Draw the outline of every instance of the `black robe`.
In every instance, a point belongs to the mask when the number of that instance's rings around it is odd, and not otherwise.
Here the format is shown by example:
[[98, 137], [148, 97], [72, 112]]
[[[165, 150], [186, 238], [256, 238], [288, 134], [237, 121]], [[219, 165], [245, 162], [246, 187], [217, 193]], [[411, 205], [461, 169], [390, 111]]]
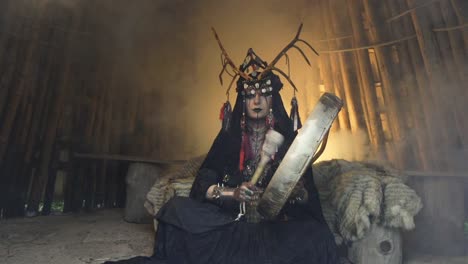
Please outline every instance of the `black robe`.
[[[242, 99], [239, 93], [232, 115], [232, 125], [229, 131], [220, 131], [196, 177], [189, 198], [175, 197], [163, 206], [156, 216], [159, 223], [155, 243], [154, 254], [150, 257], [138, 257], [127, 260], [107, 263], [120, 263], [214, 264], [310, 264], [331, 264], [338, 263], [337, 249], [332, 235], [323, 217], [317, 191], [312, 176], [312, 169], [307, 170], [302, 179], [309, 195], [306, 203], [296, 204], [287, 203], [276, 220], [248, 224], [244, 219], [236, 220], [239, 209], [239, 203], [235, 201], [210, 201], [205, 198], [208, 187], [218, 183], [233, 187], [240, 185], [246, 179], [239, 169], [239, 155], [241, 142], [240, 117], [242, 113]], [[285, 137], [285, 142], [277, 154], [276, 162], [281, 160], [296, 135], [285, 110], [279, 93], [274, 93], [272, 107], [275, 118], [275, 129]], [[270, 178], [278, 164], [273, 164], [269, 173]], [[274, 85], [282, 85], [278, 79], [272, 79]], [[268, 183], [268, 178], [263, 185]]]

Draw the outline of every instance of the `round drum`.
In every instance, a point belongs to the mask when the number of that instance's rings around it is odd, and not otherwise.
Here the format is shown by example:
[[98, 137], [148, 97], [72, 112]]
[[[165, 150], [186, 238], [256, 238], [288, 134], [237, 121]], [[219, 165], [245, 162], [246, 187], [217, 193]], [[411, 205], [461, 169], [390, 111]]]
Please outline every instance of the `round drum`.
[[305, 122], [303, 126], [299, 131], [294, 141], [291, 145], [262, 196], [257, 207], [259, 213], [268, 219], [272, 219], [276, 217], [288, 199], [293, 189], [299, 180], [311, 163], [314, 154], [317, 150], [323, 138], [330, 128], [338, 113], [343, 105], [342, 100], [329, 92], [322, 95], [314, 109]]

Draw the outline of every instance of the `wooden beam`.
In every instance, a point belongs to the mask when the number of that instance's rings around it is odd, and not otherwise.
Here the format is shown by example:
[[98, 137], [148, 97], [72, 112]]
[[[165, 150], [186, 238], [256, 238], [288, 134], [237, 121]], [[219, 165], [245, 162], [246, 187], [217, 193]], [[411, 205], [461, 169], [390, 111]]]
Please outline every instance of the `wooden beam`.
[[141, 157], [130, 156], [126, 155], [101, 154], [79, 153], [73, 153], [74, 157], [77, 158], [82, 159], [103, 160], [107, 160], [112, 161], [110, 160], [124, 161], [139, 162], [157, 164], [168, 165], [173, 164], [177, 164], [182, 163], [187, 161], [185, 160], [158, 160]]
[[412, 177], [438, 177], [445, 178], [443, 177], [456, 178], [460, 178], [460, 180], [464, 180], [464, 178], [468, 178], [468, 172], [462, 172], [460, 171], [456, 172], [436, 171], [417, 171], [407, 170], [402, 172], [404, 173], [402, 174]]

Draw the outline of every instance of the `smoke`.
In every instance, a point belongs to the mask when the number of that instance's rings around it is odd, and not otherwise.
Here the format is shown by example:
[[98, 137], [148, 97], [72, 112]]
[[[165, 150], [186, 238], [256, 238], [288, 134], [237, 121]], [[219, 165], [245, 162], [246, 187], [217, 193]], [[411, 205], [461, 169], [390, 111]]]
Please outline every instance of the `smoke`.
[[[123, 154], [139, 155], [165, 159], [186, 159], [206, 152], [220, 128], [218, 117], [220, 107], [227, 99], [225, 93], [231, 78], [226, 73], [223, 77], [224, 85], [220, 84], [218, 76], [221, 70], [220, 50], [210, 28], [215, 27], [224, 47], [236, 65], [240, 64], [249, 48], [253, 48], [262, 59], [270, 62], [295, 35], [300, 24], [304, 24], [301, 38], [316, 46], [317, 40], [323, 38], [323, 23], [319, 20], [318, 9], [311, 1], [299, 0], [288, 2], [277, 0], [237, 1], [139, 0], [132, 4], [122, 0], [84, 1], [70, 0], [38, 1], [42, 4], [56, 4], [68, 9], [82, 10], [80, 31], [91, 31], [100, 56], [97, 60], [106, 60], [104, 68], [111, 74], [115, 114], [113, 118], [121, 122], [119, 128], [128, 146], [122, 150]], [[286, 72], [290, 72], [291, 78], [299, 89], [297, 94], [302, 118], [306, 118], [315, 105], [320, 95], [320, 79], [318, 58], [307, 48], [301, 45], [312, 65], [307, 65], [296, 49], [289, 52], [289, 65], [285, 65], [285, 59], [279, 61], [278, 66]], [[364, 130], [354, 132], [340, 131], [331, 133], [327, 149], [322, 158], [343, 158], [353, 160], [384, 157], [385, 153], [370, 147]], [[403, 136], [399, 142], [394, 142], [394, 149], [399, 153], [405, 152], [408, 146], [413, 146], [416, 154], [427, 151], [424, 146], [436, 142], [431, 140], [421, 141], [418, 136], [441, 127], [446, 127], [446, 122], [435, 120], [430, 126], [418, 127], [414, 125], [402, 132]], [[444, 154], [453, 166], [461, 168], [465, 165], [466, 149], [460, 148], [454, 142]], [[409, 105], [418, 104], [421, 108], [434, 102], [408, 94], [402, 101], [408, 102], [402, 112], [404, 116], [414, 115]], [[286, 108], [294, 91], [283, 77], [285, 85], [282, 94]], [[450, 103], [445, 102], [440, 111], [451, 112]], [[234, 104], [235, 92], [232, 88], [229, 99]], [[454, 94], [460, 103], [466, 96]], [[448, 84], [444, 89], [460, 91]], [[451, 124], [450, 130], [457, 129], [456, 124]], [[428, 164], [438, 155], [434, 152]], [[432, 151], [437, 152], [437, 146], [432, 146]], [[419, 163], [409, 167], [419, 167]], [[426, 119], [431, 115], [424, 113]]]
[[358, 130], [352, 133], [353, 132], [345, 130], [336, 131], [330, 132], [326, 147], [323, 153], [317, 161], [317, 162], [326, 160], [335, 159], [344, 159], [352, 161], [373, 160], [378, 159], [377, 156], [373, 156], [371, 147], [369, 143], [368, 137], [366, 132], [362, 130]]
[[[100, 43], [104, 47], [108, 47], [115, 58], [115, 70], [121, 83], [125, 83], [128, 87], [119, 89], [120, 96], [128, 99], [127, 107], [138, 107], [137, 117], [140, 121], [140, 129], [152, 135], [144, 152], [156, 157], [173, 158], [187, 158], [207, 152], [210, 145], [220, 128], [218, 117], [219, 109], [227, 98], [225, 94], [231, 78], [228, 74], [223, 75], [224, 85], [219, 84], [218, 74], [221, 70], [220, 50], [211, 30], [211, 26], [216, 29], [225, 48], [235, 64], [239, 65], [243, 60], [248, 49], [252, 47], [263, 60], [271, 61], [294, 36], [301, 22], [305, 23], [302, 38], [309, 41], [313, 39], [313, 31], [315, 26], [308, 17], [313, 15], [308, 1], [296, 1], [292, 4], [281, 1], [214, 1], [210, 0], [198, 1], [160, 1], [140, 1], [136, 4], [128, 5], [128, 1], [105, 1], [99, 3], [100, 13], [95, 19], [112, 41]], [[298, 97], [302, 115], [306, 115], [318, 97], [317, 59], [313, 53], [304, 46], [304, 50], [314, 67], [308, 66], [298, 52], [292, 51], [290, 57], [290, 66], [292, 79], [300, 90]], [[292, 88], [286, 83], [282, 94], [286, 104], [293, 95]], [[287, 73], [287, 67], [283, 59], [279, 64]], [[233, 88], [230, 94], [231, 104], [236, 95]], [[137, 132], [128, 130], [130, 137], [135, 137]]]

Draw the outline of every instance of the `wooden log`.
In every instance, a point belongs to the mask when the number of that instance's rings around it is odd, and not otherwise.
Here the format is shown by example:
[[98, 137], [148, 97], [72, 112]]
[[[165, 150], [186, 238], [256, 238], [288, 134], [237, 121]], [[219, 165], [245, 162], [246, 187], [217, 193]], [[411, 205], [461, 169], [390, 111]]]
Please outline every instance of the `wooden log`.
[[385, 263], [386, 264], [401, 264], [403, 259], [403, 247], [401, 235], [399, 229], [383, 227], [375, 224], [372, 224], [368, 233], [363, 239], [353, 242], [348, 250], [349, 259], [352, 263], [367, 264]]
[[[367, 50], [360, 50], [356, 52], [360, 76], [360, 82], [362, 89], [362, 100], [366, 110], [366, 118], [369, 136], [375, 151], [380, 147], [384, 146], [385, 139], [383, 133], [382, 124], [380, 121], [380, 111], [378, 104], [373, 75], [371, 65], [369, 59], [369, 55]], [[354, 46], [363, 46], [367, 44], [365, 34], [363, 29], [362, 18], [361, 16], [363, 7], [361, 2], [357, 0], [347, 1], [349, 11], [354, 39]]]

